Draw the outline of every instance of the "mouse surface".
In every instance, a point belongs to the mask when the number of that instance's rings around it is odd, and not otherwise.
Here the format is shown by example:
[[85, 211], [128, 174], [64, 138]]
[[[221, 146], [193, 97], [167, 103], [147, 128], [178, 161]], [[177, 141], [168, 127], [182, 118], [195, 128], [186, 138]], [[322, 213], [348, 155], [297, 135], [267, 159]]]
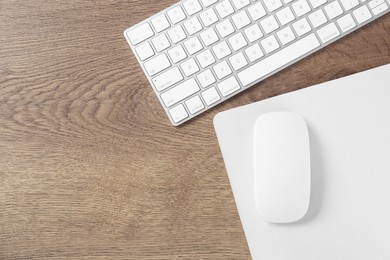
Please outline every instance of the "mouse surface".
[[257, 210], [264, 220], [274, 223], [289, 223], [297, 221], [305, 215], [308, 209], [310, 201], [310, 150], [308, 130], [305, 122], [302, 117], [294, 113], [286, 112], [272, 112], [259, 117], [256, 122], [254, 128], [254, 167], [255, 201]]

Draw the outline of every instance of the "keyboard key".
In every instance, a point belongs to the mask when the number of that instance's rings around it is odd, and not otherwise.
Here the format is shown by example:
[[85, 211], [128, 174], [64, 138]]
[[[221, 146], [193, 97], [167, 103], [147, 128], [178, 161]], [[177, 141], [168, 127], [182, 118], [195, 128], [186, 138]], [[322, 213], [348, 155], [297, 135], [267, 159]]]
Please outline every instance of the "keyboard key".
[[188, 117], [188, 115], [183, 105], [181, 104], [169, 110], [169, 112], [174, 122], [177, 123]]
[[264, 55], [259, 45], [257, 43], [246, 49], [245, 48], [245, 52], [251, 63], [252, 62], [253, 62], [264, 56]]
[[350, 10], [355, 7], [359, 5], [359, 1], [357, 0], [340, 0], [340, 2], [341, 2], [343, 6], [346, 11]]
[[203, 88], [205, 88], [216, 82], [216, 80], [210, 69], [207, 70], [197, 75], [199, 82]]
[[378, 6], [384, 2], [384, 0], [373, 0], [369, 2], [368, 5], [370, 8], [371, 9], [376, 8], [374, 7]]
[[232, 72], [227, 62], [225, 61], [222, 62], [214, 66], [213, 69], [218, 79], [221, 79], [231, 74]]
[[386, 3], [385, 2], [373, 8], [372, 11], [374, 15], [377, 15], [389, 9], [388, 8], [388, 7]]
[[167, 19], [164, 14], [162, 14], [151, 20], [153, 26], [156, 31], [157, 32], [161, 32], [166, 29], [170, 27], [170, 25]]
[[277, 12], [276, 15], [281, 24], [284, 25], [294, 20], [295, 18], [295, 17], [290, 8], [291, 7], [287, 7]]
[[176, 7], [172, 9], [167, 12], [168, 16], [170, 19], [172, 23], [172, 24], [176, 24], [181, 21], [185, 19], [186, 17], [186, 16], [183, 11], [181, 7], [180, 6], [176, 6]]
[[201, 1], [205, 8], [206, 7], [207, 7], [219, 1], [217, 0], [201, 0]]
[[263, 1], [265, 4], [269, 12], [272, 12], [276, 10], [281, 7], [282, 7], [282, 2], [279, 0], [263, 0]]
[[184, 22], [184, 26], [186, 29], [188, 34], [191, 35], [192, 35], [198, 32], [202, 29], [202, 26], [199, 21], [197, 17], [194, 17]]
[[127, 31], [126, 34], [129, 39], [133, 45], [136, 45], [153, 36], [155, 34], [148, 23], [145, 23], [141, 25], [130, 31]]
[[320, 46], [320, 44], [316, 36], [312, 33], [297, 41], [276, 53], [262, 60], [238, 73], [237, 75], [243, 86], [247, 86], [251, 83], [255, 82], [267, 75], [273, 73], [287, 64], [310, 52], [311, 51]]
[[265, 33], [268, 34], [279, 28], [279, 26], [274, 16], [272, 15], [262, 20], [260, 23]]
[[200, 14], [200, 17], [204, 25], [205, 26], [207, 27], [213, 24], [218, 21], [218, 18], [216, 14], [212, 8], [210, 8]]
[[184, 2], [183, 5], [185, 9], [190, 16], [202, 10], [202, 8], [200, 4], [197, 0], [188, 0]]
[[186, 37], [186, 35], [184, 31], [180, 25], [168, 31], [168, 34], [172, 42], [175, 44], [185, 39]]
[[370, 12], [367, 7], [367, 6], [363, 5], [365, 6], [360, 7], [357, 9], [353, 11], [353, 14], [359, 24], [360, 24], [372, 18], [372, 16]]
[[230, 21], [230, 20], [227, 19], [222, 22], [216, 25], [216, 28], [221, 37], [223, 38], [231, 34], [235, 31], [233, 26]]
[[330, 3], [326, 5], [325, 5], [324, 9], [330, 20], [342, 14], [343, 12], [343, 11], [338, 1], [334, 1]]
[[207, 50], [197, 55], [196, 57], [199, 63], [202, 68], [205, 68], [210, 65], [216, 62], [210, 50]]
[[158, 53], [166, 49], [171, 46], [171, 45], [168, 40], [165, 34], [161, 34], [152, 40], [153, 45]]
[[265, 16], [266, 14], [266, 12], [264, 8], [261, 3], [262, 2], [258, 2], [252, 5], [248, 8], [248, 11], [252, 19], [253, 20], [255, 21]]
[[237, 14], [233, 15], [232, 18], [233, 22], [238, 30], [250, 24], [250, 20], [245, 11], [242, 11]]
[[356, 26], [356, 24], [351, 15], [352, 14], [348, 14], [338, 19], [337, 22], [342, 31], [343, 32], [344, 32], [348, 31]]
[[225, 97], [235, 92], [240, 89], [240, 86], [238, 82], [234, 76], [231, 77], [223, 81], [217, 85], [218, 88], [221, 94]]
[[204, 108], [204, 104], [202, 102], [199, 96], [196, 96], [186, 101], [185, 103], [188, 109], [191, 114], [194, 114], [198, 112]]
[[187, 50], [190, 55], [194, 54], [203, 49], [203, 47], [199, 40], [197, 36], [194, 37], [184, 42], [184, 44]]
[[221, 18], [225, 18], [226, 17], [234, 12], [234, 10], [229, 1], [228, 0], [224, 0], [224, 1], [216, 5], [215, 7], [218, 13]]
[[263, 34], [260, 29], [258, 25], [256, 24], [254, 24], [248, 28], [244, 30], [244, 32], [246, 36], [250, 42], [253, 42], [259, 39], [263, 36]]
[[312, 3], [313, 8], [316, 8], [326, 3], [328, 1], [326, 0], [310, 0], [311, 5]]
[[239, 10], [246, 6], [250, 4], [250, 0], [232, 0], [233, 3], [237, 10]]
[[181, 64], [181, 67], [185, 75], [188, 77], [199, 71], [199, 67], [198, 66], [193, 58], [190, 59], [186, 61]]
[[218, 59], [222, 59], [227, 56], [231, 54], [231, 50], [230, 49], [225, 41], [222, 42], [218, 44], [213, 47], [213, 50], [215, 54]]
[[215, 88], [216, 87], [212, 87], [206, 90], [207, 91], [202, 92], [202, 96], [207, 105], [209, 106], [216, 102], [220, 100], [220, 97], [218, 93]]
[[155, 54], [153, 50], [148, 42], [146, 42], [135, 49], [139, 57], [142, 61], [147, 59]]
[[284, 45], [287, 44], [296, 39], [296, 38], [293, 32], [290, 27], [285, 27], [285, 28], [277, 32], [277, 36], [282, 44]]
[[153, 76], [158, 73], [171, 66], [171, 65], [165, 53], [164, 53], [144, 63], [144, 66], [149, 76]]
[[177, 67], [175, 67], [163, 73], [156, 77], [152, 80], [157, 90], [157, 91], [161, 91], [183, 80], [183, 77], [180, 71]]
[[212, 28], [210, 28], [205, 31], [201, 33], [200, 32], [200, 36], [205, 46], [208, 46], [218, 41], [219, 39], [214, 29]]
[[274, 35], [272, 35], [261, 41], [261, 44], [266, 52], [267, 53], [269, 53], [279, 48], [280, 47]]
[[307, 13], [311, 10], [306, 0], [298, 0], [298, 1], [292, 4], [293, 9], [296, 15], [299, 17]]
[[200, 89], [194, 78], [192, 78], [170, 89], [162, 94], [161, 93], [161, 97], [166, 107], [170, 107], [200, 90]]
[[321, 28], [317, 31], [318, 35], [323, 43], [325, 43], [333, 39], [339, 35], [340, 35], [340, 33], [335, 24], [333, 22]]
[[293, 24], [293, 27], [298, 36], [301, 36], [311, 31], [311, 28], [306, 18], [303, 18]]
[[238, 33], [228, 39], [229, 42], [234, 51], [236, 51], [246, 46], [247, 44], [247, 43], [241, 32], [239, 33]]
[[176, 45], [178, 46], [174, 47], [168, 51], [168, 53], [170, 57], [171, 58], [173, 63], [177, 63], [186, 58], [187, 58], [187, 56], [182, 46], [180, 45]]
[[232, 66], [234, 70], [238, 70], [248, 65], [248, 63], [245, 58], [242, 52], [241, 52], [229, 58], [229, 61]]
[[321, 9], [320, 9], [316, 11], [315, 12], [308, 15], [309, 19], [314, 27], [316, 28], [322, 25], [327, 22], [327, 19], [325, 15]]

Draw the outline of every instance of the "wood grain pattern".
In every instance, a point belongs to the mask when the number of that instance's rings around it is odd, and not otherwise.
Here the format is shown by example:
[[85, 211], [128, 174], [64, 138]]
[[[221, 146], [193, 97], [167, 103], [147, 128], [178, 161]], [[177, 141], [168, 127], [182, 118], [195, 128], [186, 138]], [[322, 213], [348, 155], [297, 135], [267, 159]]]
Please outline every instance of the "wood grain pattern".
[[128, 27], [171, 5], [175, 1], [126, 1], [116, 0], [96, 1], [86, 0], [48, 1], [0, 0], [0, 259], [35, 259], [48, 258], [71, 259], [249, 259], [250, 256], [212, 124], [213, 117], [217, 112], [364, 70], [390, 62], [390, 15], [384, 17], [310, 57], [178, 128], [172, 127], [124, 39], [122, 33]]

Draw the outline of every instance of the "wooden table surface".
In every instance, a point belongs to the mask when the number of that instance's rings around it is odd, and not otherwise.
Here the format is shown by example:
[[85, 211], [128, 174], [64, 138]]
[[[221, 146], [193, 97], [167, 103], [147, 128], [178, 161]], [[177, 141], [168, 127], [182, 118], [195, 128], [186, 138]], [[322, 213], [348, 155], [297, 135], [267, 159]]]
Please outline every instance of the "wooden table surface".
[[176, 128], [171, 125], [123, 37], [123, 30], [171, 5], [176, 1], [112, 0], [98, 1], [86, 0], [48, 1], [0, 0], [0, 259], [48, 258], [71, 259], [178, 259], [251, 259], [211, 120], [218, 112], [385, 64], [390, 62], [390, 14], [384, 17], [263, 82], [180, 127]]

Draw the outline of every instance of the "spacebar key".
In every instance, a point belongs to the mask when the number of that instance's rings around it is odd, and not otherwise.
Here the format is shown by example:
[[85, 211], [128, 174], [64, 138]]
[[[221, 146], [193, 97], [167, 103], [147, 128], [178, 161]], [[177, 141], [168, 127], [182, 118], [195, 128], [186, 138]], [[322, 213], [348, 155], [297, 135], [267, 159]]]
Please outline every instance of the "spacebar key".
[[311, 51], [320, 46], [320, 44], [316, 36], [312, 33], [296, 42], [268, 57], [253, 65], [242, 71], [237, 74], [243, 86], [248, 86], [249, 84], [259, 80], [268, 74], [275, 71], [280, 68], [292, 61]]

